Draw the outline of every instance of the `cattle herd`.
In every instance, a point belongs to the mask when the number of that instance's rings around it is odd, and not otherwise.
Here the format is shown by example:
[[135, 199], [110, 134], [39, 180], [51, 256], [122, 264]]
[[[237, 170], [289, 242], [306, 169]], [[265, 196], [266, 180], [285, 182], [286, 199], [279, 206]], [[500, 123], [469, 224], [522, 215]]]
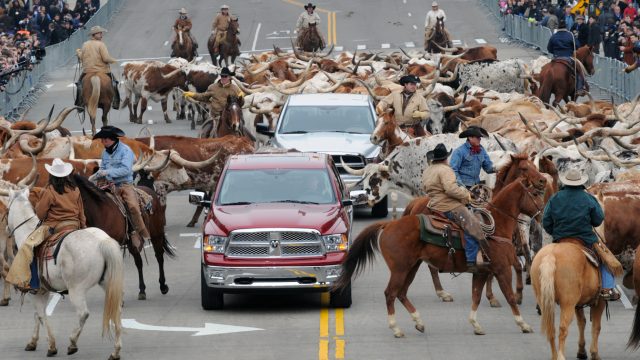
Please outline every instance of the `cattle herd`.
[[[623, 283], [630, 288], [635, 249], [640, 245], [640, 226], [638, 222], [624, 220], [635, 215], [624, 209], [640, 208], [640, 173], [636, 169], [640, 162], [638, 145], [640, 141], [640, 109], [635, 108], [639, 99], [622, 104], [590, 99], [585, 102], [570, 102], [556, 108], [550, 107], [534, 96], [537, 75], [549, 59], [542, 57], [530, 63], [518, 59], [498, 61], [496, 48], [490, 46], [446, 49], [440, 54], [400, 51], [380, 53], [333, 53], [331, 48], [324, 54], [299, 52], [287, 53], [277, 49], [243, 58], [235, 70], [234, 83], [244, 91], [243, 120], [249, 134], [209, 138], [177, 136], [154, 136], [122, 139], [134, 150], [137, 158], [135, 166], [140, 183], [154, 187], [163, 205], [169, 192], [188, 189], [208, 191], [215, 185], [228, 155], [265, 151], [265, 138], [256, 132], [255, 124], [266, 123], [272, 129], [288, 95], [302, 93], [347, 93], [368, 94], [376, 101], [393, 92], [400, 91], [399, 78], [407, 74], [417, 75], [421, 81], [419, 92], [427, 101], [430, 116], [423, 124], [430, 133], [424, 138], [412, 138], [402, 130], [391, 114], [383, 114], [379, 119], [370, 141], [383, 147], [380, 162], [366, 165], [364, 169], [353, 169], [343, 165], [348, 172], [364, 176], [363, 184], [370, 204], [374, 204], [387, 195], [396, 192], [412, 197], [422, 196], [420, 177], [427, 165], [425, 154], [441, 141], [450, 149], [462, 143], [456, 134], [471, 124], [481, 126], [492, 135], [483, 143], [498, 165], [514, 154], [526, 153], [550, 180], [550, 191], [558, 191], [558, 175], [577, 167], [589, 176], [589, 190], [602, 203], [607, 218], [600, 231], [613, 253], [619, 257], [627, 273]], [[0, 124], [0, 175], [6, 186], [25, 185], [44, 186], [48, 177], [43, 165], [56, 157], [69, 160], [79, 175], [90, 176], [98, 167], [103, 145], [87, 136], [72, 136], [63, 126], [64, 119], [75, 109], [69, 108], [36, 123], [22, 119], [13, 123], [3, 120]], [[177, 58], [165, 63], [158, 61], [137, 61], [123, 64], [124, 106], [128, 106], [131, 122], [142, 123], [148, 100], [161, 102], [165, 121], [172, 122], [167, 102], [172, 95], [177, 120], [191, 120], [192, 128], [207, 121], [210, 113], [207, 105], [183, 100], [182, 91], [203, 92], [216, 81], [220, 68], [204, 63], [198, 64]], [[13, 254], [11, 242], [2, 222], [0, 229], [0, 269], [5, 276]], [[10, 292], [6, 283], [0, 305], [8, 305]], [[4, 198], [0, 196], [0, 213], [6, 213]], [[200, 214], [198, 210], [188, 226], [194, 226]], [[6, 216], [0, 216], [0, 221], [6, 222]]]

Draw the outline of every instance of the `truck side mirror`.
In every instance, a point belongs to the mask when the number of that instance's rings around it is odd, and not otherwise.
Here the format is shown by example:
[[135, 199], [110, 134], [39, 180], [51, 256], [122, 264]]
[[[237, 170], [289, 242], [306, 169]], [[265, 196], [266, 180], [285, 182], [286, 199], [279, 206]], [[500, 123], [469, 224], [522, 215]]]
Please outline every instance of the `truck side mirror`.
[[261, 134], [271, 137], [275, 136], [274, 135], [274, 132], [269, 129], [269, 124], [265, 124], [261, 123], [260, 124], [256, 124], [256, 131]]
[[342, 206], [344, 207], [348, 206], [352, 206], [353, 204], [353, 200], [351, 199], [343, 199], [342, 202]]
[[200, 191], [191, 191], [189, 194], [189, 203], [195, 205], [199, 206], [202, 205], [206, 205], [206, 206], [210, 205], [210, 201], [205, 201], [205, 193]]

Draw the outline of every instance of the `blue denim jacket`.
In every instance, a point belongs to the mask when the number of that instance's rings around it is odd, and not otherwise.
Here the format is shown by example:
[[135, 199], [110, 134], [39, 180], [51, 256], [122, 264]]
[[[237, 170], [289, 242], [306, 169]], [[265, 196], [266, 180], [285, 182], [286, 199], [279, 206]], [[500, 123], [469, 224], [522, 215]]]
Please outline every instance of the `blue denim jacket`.
[[471, 146], [468, 141], [454, 150], [449, 161], [451, 167], [456, 174], [457, 182], [468, 187], [480, 183], [480, 170], [484, 169], [486, 173], [490, 174], [495, 172], [493, 164], [485, 149], [481, 145], [481, 152], [478, 154], [471, 154]]
[[105, 150], [102, 155], [102, 161], [100, 167], [101, 170], [105, 170], [107, 173], [106, 179], [116, 184], [117, 185], [125, 183], [133, 183], [133, 172], [132, 168], [134, 163], [134, 154], [130, 147], [119, 141], [116, 148], [112, 154], [110, 154]]

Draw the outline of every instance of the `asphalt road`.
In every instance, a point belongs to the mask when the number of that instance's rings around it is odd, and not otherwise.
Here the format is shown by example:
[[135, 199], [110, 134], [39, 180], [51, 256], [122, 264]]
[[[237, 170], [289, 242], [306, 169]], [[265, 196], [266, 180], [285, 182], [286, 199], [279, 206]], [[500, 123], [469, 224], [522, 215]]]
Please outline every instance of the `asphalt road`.
[[[456, 298], [454, 303], [443, 303], [436, 297], [425, 265], [420, 271], [409, 294], [426, 323], [426, 333], [418, 333], [401, 305], [396, 303], [398, 323], [406, 333], [406, 339], [394, 339], [387, 326], [384, 293], [389, 271], [379, 256], [372, 268], [353, 283], [353, 307], [343, 310], [326, 309], [322, 295], [226, 295], [226, 310], [206, 312], [200, 308], [199, 250], [196, 246], [198, 229], [184, 227], [194, 210], [187, 202], [186, 192], [169, 194], [166, 231], [179, 256], [165, 262], [169, 294], [161, 295], [157, 284], [158, 270], [151, 250], [147, 249], [148, 262], [145, 266], [148, 301], [137, 301], [137, 272], [130, 257], [126, 258], [125, 304], [123, 318], [128, 327], [123, 338], [122, 359], [224, 358], [229, 359], [391, 359], [397, 358], [444, 359], [549, 359], [548, 345], [539, 331], [539, 318], [535, 311], [531, 287], [527, 286], [522, 311], [524, 319], [536, 329], [534, 334], [521, 334], [507, 308], [493, 309], [483, 300], [477, 318], [488, 334], [476, 337], [467, 319], [470, 306], [470, 274], [454, 278], [448, 274], [441, 275], [444, 287]], [[384, 2], [334, 0], [318, 2], [326, 37], [331, 15], [331, 41], [347, 50], [363, 47], [373, 50], [409, 45], [421, 46], [426, 2], [397, 0]], [[143, 1], [131, 0], [113, 20], [105, 39], [112, 55], [119, 59], [162, 58], [169, 55], [170, 27], [179, 7], [185, 6], [193, 16], [195, 36], [205, 45], [213, 16], [220, 3], [189, 0], [181, 3], [165, 0]], [[270, 49], [273, 43], [284, 48], [289, 44], [288, 34], [302, 8], [299, 2], [246, 0], [229, 4], [240, 19], [243, 51]], [[518, 57], [528, 59], [539, 56], [535, 51], [514, 46], [501, 40], [496, 27], [476, 1], [453, 1], [442, 4], [448, 15], [447, 25], [456, 40], [471, 46], [482, 40], [498, 47], [500, 58]], [[21, 306], [15, 293], [10, 307], [0, 308], [0, 359], [40, 359], [45, 356], [46, 335], [41, 332], [40, 346], [35, 353], [23, 351], [33, 329], [32, 308], [28, 300]], [[639, 355], [624, 351], [633, 313], [620, 302], [611, 304], [611, 320], [603, 322], [600, 349], [601, 357], [612, 359], [637, 359]], [[89, 293], [90, 316], [79, 342], [79, 351], [72, 359], [106, 358], [112, 349], [112, 341], [101, 338], [99, 329], [103, 297], [102, 290], [94, 289]], [[28, 115], [34, 119], [44, 117], [53, 103], [58, 109], [72, 104], [73, 63], [49, 75], [48, 89]], [[52, 298], [49, 305], [53, 315], [51, 319], [61, 357], [68, 344], [68, 337], [77, 320], [69, 300]], [[144, 117], [155, 121], [151, 128], [155, 134], [174, 134], [195, 135], [184, 121], [165, 125], [158, 104], [150, 103], [151, 108]], [[129, 124], [126, 111], [114, 111], [109, 118], [112, 123], [134, 136], [142, 126]], [[364, 210], [356, 214], [354, 235], [373, 221]], [[577, 350], [576, 325], [570, 328], [567, 354], [571, 359]], [[82, 128], [77, 118], [72, 117], [64, 125], [79, 133]], [[207, 330], [252, 330], [233, 333], [209, 334]], [[226, 328], [222, 324], [260, 330]], [[498, 298], [505, 303], [496, 286]], [[192, 336], [203, 330], [203, 336]]]

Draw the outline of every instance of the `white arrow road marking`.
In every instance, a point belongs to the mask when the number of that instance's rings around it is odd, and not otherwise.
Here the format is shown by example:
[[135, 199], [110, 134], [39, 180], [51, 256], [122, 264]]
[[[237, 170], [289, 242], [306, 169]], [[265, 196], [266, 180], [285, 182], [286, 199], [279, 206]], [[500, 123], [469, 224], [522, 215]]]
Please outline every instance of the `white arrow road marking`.
[[244, 332], [261, 330], [265, 329], [258, 328], [237, 326], [221, 324], [207, 323], [202, 328], [184, 327], [157, 326], [144, 324], [140, 323], [134, 319], [122, 319], [122, 326], [125, 328], [140, 330], [153, 331], [180, 332], [196, 332], [191, 336], [200, 336]]
[[169, 40], [165, 41], [163, 45], [165, 46], [165, 47], [169, 45], [169, 41], [167, 41]]
[[257, 41], [261, 27], [261, 23], [258, 23], [256, 29], [253, 41], [251, 50], [255, 52]]
[[48, 89], [49, 89], [55, 85], [53, 84], [47, 84], [44, 86]]
[[405, 42], [405, 47], [410, 48], [416, 47], [415, 46], [414, 42]]
[[621, 299], [620, 299], [626, 310], [633, 309], [633, 305], [631, 303], [623, 290], [620, 286], [621, 285], [616, 285], [617, 290], [619, 291], [621, 295]]
[[57, 293], [53, 293], [51, 297], [46, 309], [46, 314], [47, 316], [51, 316], [56, 306], [62, 297], [62, 296]]

